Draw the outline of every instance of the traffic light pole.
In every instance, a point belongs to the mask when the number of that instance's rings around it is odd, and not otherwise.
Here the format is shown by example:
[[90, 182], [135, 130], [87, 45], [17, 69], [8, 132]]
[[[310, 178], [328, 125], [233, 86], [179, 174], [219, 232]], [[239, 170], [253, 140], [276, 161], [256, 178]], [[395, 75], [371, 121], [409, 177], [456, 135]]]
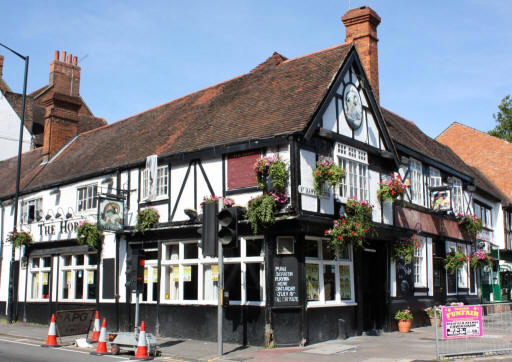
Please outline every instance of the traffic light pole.
[[218, 244], [218, 332], [217, 330], [218, 338], [218, 355], [221, 356], [223, 355], [223, 311], [224, 277], [223, 249], [222, 244], [219, 239]]

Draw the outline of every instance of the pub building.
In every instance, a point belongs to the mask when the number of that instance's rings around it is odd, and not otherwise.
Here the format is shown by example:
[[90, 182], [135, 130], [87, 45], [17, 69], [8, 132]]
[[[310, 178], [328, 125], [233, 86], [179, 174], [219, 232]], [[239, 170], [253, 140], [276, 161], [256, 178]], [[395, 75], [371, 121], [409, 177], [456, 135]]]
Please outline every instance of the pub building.
[[[64, 309], [97, 308], [107, 319], [109, 329], [127, 330], [133, 327], [135, 295], [126, 287], [126, 258], [135, 249], [145, 251], [144, 289], [139, 310], [148, 330], [162, 336], [216, 340], [218, 275], [217, 258], [203, 255], [199, 219], [193, 211], [201, 214], [203, 200], [214, 195], [233, 199], [236, 205], [248, 206], [248, 202], [262, 194], [253, 167], [260, 156], [277, 157], [287, 164], [288, 180], [273, 222], [255, 232], [249, 220], [240, 220], [238, 245], [224, 250], [225, 289], [229, 294], [224, 316], [224, 341], [258, 345], [294, 346], [378, 330], [395, 330], [393, 315], [398, 308], [412, 307], [416, 325], [424, 324], [423, 307], [456, 300], [470, 303], [479, 301], [476, 272], [466, 266], [452, 276], [444, 271], [442, 259], [451, 250], [473, 251], [477, 245], [460, 230], [452, 212], [473, 210], [472, 200], [483, 200], [494, 209], [500, 204], [493, 185], [466, 165], [452, 152], [424, 134], [411, 122], [379, 106], [377, 39], [378, 14], [366, 6], [348, 11], [342, 18], [348, 35], [345, 43], [289, 60], [276, 52], [248, 73], [191, 94], [120, 121], [77, 135], [59, 148], [48, 154], [37, 148], [23, 155], [19, 230], [30, 232], [34, 241], [27, 247], [15, 248], [15, 298], [12, 306], [17, 319], [47, 324], [51, 312]], [[372, 226], [361, 246], [347, 245], [335, 254], [325, 233], [346, 212], [349, 199], [372, 204]], [[14, 172], [8, 167], [16, 161], [12, 159], [0, 163], [2, 250], [0, 308], [7, 313], [9, 270], [12, 246], [7, 240], [13, 221]], [[316, 191], [313, 171], [321, 157], [332, 161], [346, 172], [341, 184]], [[393, 203], [380, 201], [377, 195], [380, 183], [399, 173], [408, 186], [406, 195]], [[76, 226], [83, 222], [97, 222], [105, 228], [103, 241], [96, 248], [76, 243]], [[390, 257], [393, 243], [414, 237], [420, 241], [412, 264], [397, 263]], [[158, 211], [159, 223], [142, 233], [135, 229], [138, 211], [151, 207]], [[56, 112], [49, 120], [55, 128], [68, 126], [67, 112]], [[441, 206], [433, 204], [433, 194], [446, 200]], [[67, 108], [66, 99], [61, 99], [55, 106]]]

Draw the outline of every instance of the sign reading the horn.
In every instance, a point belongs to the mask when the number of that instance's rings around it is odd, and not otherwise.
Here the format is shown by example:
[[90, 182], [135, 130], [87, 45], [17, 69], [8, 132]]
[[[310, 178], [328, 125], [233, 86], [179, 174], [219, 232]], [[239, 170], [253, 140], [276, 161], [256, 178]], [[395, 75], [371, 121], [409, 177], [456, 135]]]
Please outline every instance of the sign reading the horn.
[[98, 228], [102, 230], [115, 231], [122, 231], [124, 227], [124, 202], [125, 201], [111, 198], [105, 198], [103, 197], [99, 199], [98, 208], [98, 220], [97, 224]]

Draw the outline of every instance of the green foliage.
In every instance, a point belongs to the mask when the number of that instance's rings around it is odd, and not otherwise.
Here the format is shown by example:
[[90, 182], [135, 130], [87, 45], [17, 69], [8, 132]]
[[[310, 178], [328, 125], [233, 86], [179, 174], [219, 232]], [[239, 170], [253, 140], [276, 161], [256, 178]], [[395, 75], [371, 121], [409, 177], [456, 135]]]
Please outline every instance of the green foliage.
[[457, 252], [451, 252], [446, 256], [445, 263], [445, 267], [446, 271], [450, 274], [453, 274], [458, 270], [463, 267], [467, 260], [466, 255], [459, 251], [455, 251]]
[[402, 177], [398, 174], [392, 174], [390, 179], [384, 182], [380, 182], [379, 187], [377, 194], [378, 198], [382, 201], [386, 200], [393, 201], [399, 198], [404, 195], [408, 186], [402, 182]]
[[152, 208], [146, 208], [138, 211], [136, 224], [135, 229], [140, 232], [144, 233], [148, 229], [152, 228], [159, 220], [160, 215], [156, 209]]
[[12, 243], [14, 247], [29, 246], [32, 241], [32, 237], [30, 233], [21, 231], [23, 232], [13, 232], [9, 233], [8, 238], [7, 240]]
[[411, 264], [413, 259], [414, 251], [421, 246], [421, 242], [417, 238], [413, 236], [411, 239], [399, 241], [394, 244], [392, 250], [392, 257], [394, 261], [401, 259], [407, 264]]
[[467, 233], [474, 237], [483, 229], [482, 223], [480, 219], [474, 215], [468, 214], [464, 214], [458, 213], [457, 215], [458, 219], [458, 223], [465, 229]]
[[[279, 194], [284, 192], [288, 184], [288, 176], [289, 178], [287, 167], [284, 161], [283, 162], [279, 156], [272, 156], [268, 157], [261, 157], [254, 166], [254, 171], [255, 171], [258, 183], [258, 187], [263, 190], [272, 191]], [[267, 183], [271, 179], [272, 186], [269, 189]]]
[[506, 95], [501, 101], [498, 107], [499, 110], [497, 114], [493, 114], [493, 117], [497, 124], [495, 128], [487, 133], [491, 135], [505, 140], [512, 143], [512, 98], [510, 95]]
[[486, 253], [485, 251], [481, 250], [476, 250], [472, 255], [470, 259], [469, 259], [471, 267], [475, 269], [479, 269], [485, 266], [493, 264], [492, 263], [492, 256]]
[[372, 214], [373, 206], [366, 201], [358, 201], [354, 199], [348, 199], [345, 207], [345, 211], [347, 215], [347, 217], [351, 219], [359, 222], [366, 225], [369, 229], [373, 225], [372, 220]]
[[277, 205], [275, 200], [273, 196], [268, 194], [264, 194], [256, 198], [250, 200], [248, 204], [247, 218], [251, 225], [253, 231], [256, 235], [260, 229], [264, 229], [273, 224], [275, 221], [274, 211], [275, 211]]
[[313, 171], [314, 185], [315, 190], [319, 196], [322, 192], [321, 188], [326, 181], [333, 189], [336, 185], [341, 183], [345, 176], [345, 173], [343, 169], [332, 161], [325, 158], [321, 156], [317, 162], [316, 167]]
[[394, 319], [397, 320], [411, 320], [413, 319], [413, 315], [410, 310], [411, 309], [406, 309], [402, 310], [398, 310], [394, 316]]
[[92, 224], [87, 222], [83, 222], [78, 226], [76, 230], [77, 236], [77, 242], [81, 245], [87, 244], [92, 248], [97, 249], [98, 243], [102, 241], [104, 236], [102, 231], [98, 229], [96, 224]]

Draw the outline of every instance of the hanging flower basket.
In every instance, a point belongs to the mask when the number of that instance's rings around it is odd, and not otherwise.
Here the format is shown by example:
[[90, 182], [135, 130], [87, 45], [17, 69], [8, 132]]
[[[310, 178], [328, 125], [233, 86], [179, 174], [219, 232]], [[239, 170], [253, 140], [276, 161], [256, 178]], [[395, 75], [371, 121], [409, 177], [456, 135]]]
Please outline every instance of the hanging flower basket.
[[338, 220], [334, 220], [332, 229], [325, 230], [324, 234], [330, 237], [329, 247], [338, 252], [342, 251], [347, 245], [359, 246], [360, 248], [363, 244], [363, 241], [369, 232], [369, 227], [363, 223], [349, 218], [342, 218]]
[[12, 232], [8, 234], [8, 236], [7, 240], [12, 243], [15, 248], [23, 246], [27, 246], [31, 244], [33, 240], [31, 234], [27, 232], [21, 231], [23, 232]]
[[457, 270], [461, 269], [467, 261], [466, 255], [462, 252], [458, 251], [454, 252], [450, 252], [446, 257], [445, 262], [445, 267], [446, 271], [450, 274], [454, 274]]
[[483, 229], [482, 223], [480, 219], [474, 215], [470, 214], [467, 214], [457, 213], [457, 217], [459, 225], [463, 227], [466, 232], [470, 235], [474, 237]]
[[274, 212], [277, 207], [277, 203], [274, 196], [268, 194], [264, 194], [260, 196], [252, 199], [251, 199], [248, 204], [247, 218], [251, 225], [253, 231], [256, 235], [261, 229], [265, 229], [271, 225], [275, 222], [275, 217]]
[[355, 199], [348, 199], [345, 208], [345, 212], [348, 218], [351, 218], [360, 222], [368, 224], [368, 226], [373, 226], [372, 219], [373, 205], [366, 201], [359, 201]]
[[407, 186], [402, 180], [401, 176], [398, 174], [392, 174], [390, 179], [384, 182], [380, 182], [379, 187], [377, 191], [378, 198], [382, 201], [393, 201], [403, 196], [406, 192]]
[[92, 248], [97, 249], [98, 244], [102, 241], [104, 236], [102, 231], [98, 229], [96, 224], [85, 222], [81, 222], [77, 227], [76, 231], [77, 235], [77, 242], [81, 245], [88, 245]]
[[135, 228], [138, 231], [144, 233], [148, 229], [152, 228], [159, 220], [160, 215], [156, 209], [152, 208], [146, 208], [138, 211], [137, 216], [137, 220]]
[[479, 269], [492, 264], [492, 256], [486, 253], [485, 251], [481, 250], [477, 250], [471, 255], [470, 260], [470, 264], [472, 268]]
[[259, 188], [266, 191], [273, 191], [279, 194], [285, 192], [288, 182], [288, 176], [289, 178], [287, 167], [284, 161], [278, 156], [265, 156], [259, 158], [253, 167], [257, 178]]
[[413, 260], [414, 251], [421, 246], [421, 241], [414, 236], [407, 240], [402, 240], [397, 242], [393, 244], [392, 250], [392, 259], [397, 262], [400, 258], [402, 260], [407, 264], [411, 264]]
[[314, 185], [315, 190], [320, 196], [322, 193], [322, 186], [326, 183], [333, 188], [337, 185], [341, 183], [345, 176], [345, 172], [341, 167], [337, 165], [331, 160], [329, 160], [322, 156], [320, 158], [316, 163], [316, 167], [313, 171]]

